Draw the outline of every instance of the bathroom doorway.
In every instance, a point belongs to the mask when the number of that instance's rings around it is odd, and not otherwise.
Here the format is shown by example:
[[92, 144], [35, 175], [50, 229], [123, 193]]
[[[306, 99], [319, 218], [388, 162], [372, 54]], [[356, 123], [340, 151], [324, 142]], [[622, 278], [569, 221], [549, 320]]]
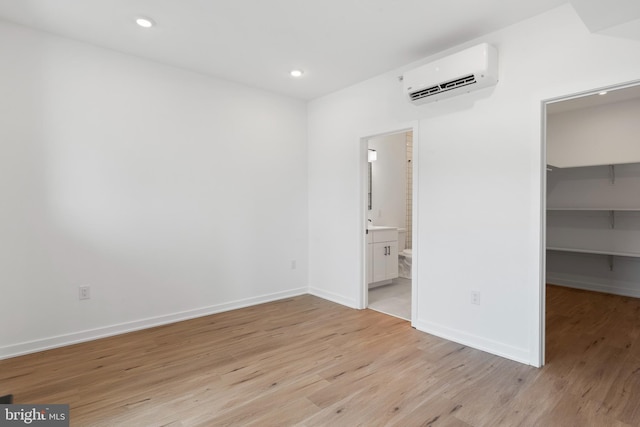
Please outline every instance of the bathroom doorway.
[[366, 279], [366, 307], [373, 310], [410, 321], [412, 316], [413, 233], [414, 223], [413, 218], [414, 192], [413, 129], [369, 138], [366, 139], [367, 159], [367, 194], [365, 198], [366, 225], [366, 255], [365, 259]]

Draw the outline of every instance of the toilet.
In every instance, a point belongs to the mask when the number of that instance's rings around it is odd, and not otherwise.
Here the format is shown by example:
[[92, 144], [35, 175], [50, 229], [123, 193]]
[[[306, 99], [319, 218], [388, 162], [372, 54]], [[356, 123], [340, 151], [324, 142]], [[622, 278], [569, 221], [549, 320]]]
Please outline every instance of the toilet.
[[412, 248], [406, 248], [406, 236], [407, 230], [403, 228], [398, 228], [398, 253], [399, 273], [399, 277], [411, 279], [412, 263]]

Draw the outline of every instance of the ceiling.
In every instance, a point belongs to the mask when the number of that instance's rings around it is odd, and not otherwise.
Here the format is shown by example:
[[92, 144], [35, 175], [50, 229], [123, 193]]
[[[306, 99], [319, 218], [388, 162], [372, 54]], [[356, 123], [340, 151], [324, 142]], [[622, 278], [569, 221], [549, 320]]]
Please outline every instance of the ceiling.
[[[564, 4], [565, 0], [359, 0], [45, 0], [0, 0], [0, 18], [9, 21], [148, 59], [302, 99], [312, 99], [418, 60]], [[141, 15], [152, 18], [158, 25], [146, 30], [135, 25], [134, 19]], [[302, 78], [294, 79], [288, 73], [294, 67], [306, 71]]]

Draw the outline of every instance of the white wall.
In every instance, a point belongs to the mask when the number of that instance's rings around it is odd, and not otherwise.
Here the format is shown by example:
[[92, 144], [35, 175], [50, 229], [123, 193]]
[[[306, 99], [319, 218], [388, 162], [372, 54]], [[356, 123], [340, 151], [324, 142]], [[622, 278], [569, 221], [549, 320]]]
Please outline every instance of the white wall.
[[[309, 103], [310, 292], [356, 307], [360, 304], [363, 215], [360, 206], [361, 137], [403, 128], [417, 119], [420, 128], [414, 138], [419, 174], [418, 185], [417, 250], [417, 317], [412, 320], [417, 328], [500, 355], [534, 365], [541, 364], [539, 345], [540, 324], [541, 242], [541, 100], [640, 78], [640, 42], [590, 34], [568, 4], [552, 11], [468, 43], [436, 57], [485, 41], [494, 44], [499, 49], [500, 81], [496, 87], [417, 108], [405, 102], [397, 77], [403, 70], [393, 71]], [[471, 290], [481, 291], [481, 306], [470, 305]]]
[[552, 114], [549, 115], [547, 122], [547, 160], [549, 164], [559, 167], [567, 167], [640, 162], [640, 145], [637, 140], [640, 133], [640, 99], [635, 99], [622, 102]]
[[[0, 330], [0, 357], [160, 323], [302, 293], [307, 291], [307, 198], [306, 103], [8, 24], [0, 23], [0, 251], [0, 310], [3, 326]], [[91, 285], [91, 300], [78, 302], [78, 285]], [[297, 260], [297, 269], [292, 271], [291, 260]]]
[[407, 186], [406, 171], [406, 133], [398, 133], [369, 139], [368, 147], [377, 150], [377, 160], [372, 163], [372, 208], [368, 213], [368, 218], [372, 220], [374, 225], [382, 225], [406, 228], [406, 190]]
[[640, 258], [630, 257], [616, 257], [610, 258], [604, 255], [590, 254], [584, 254], [573, 252], [565, 252], [547, 251], [547, 279], [548, 283], [561, 286], [640, 298]]

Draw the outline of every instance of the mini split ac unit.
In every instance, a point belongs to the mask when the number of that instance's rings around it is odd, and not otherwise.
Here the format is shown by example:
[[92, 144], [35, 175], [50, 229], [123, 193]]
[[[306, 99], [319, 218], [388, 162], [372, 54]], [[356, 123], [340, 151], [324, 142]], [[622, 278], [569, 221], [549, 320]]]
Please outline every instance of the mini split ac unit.
[[497, 84], [498, 78], [497, 50], [491, 45], [484, 43], [406, 72], [403, 76], [403, 82], [404, 90], [411, 102], [416, 105], [428, 103]]

